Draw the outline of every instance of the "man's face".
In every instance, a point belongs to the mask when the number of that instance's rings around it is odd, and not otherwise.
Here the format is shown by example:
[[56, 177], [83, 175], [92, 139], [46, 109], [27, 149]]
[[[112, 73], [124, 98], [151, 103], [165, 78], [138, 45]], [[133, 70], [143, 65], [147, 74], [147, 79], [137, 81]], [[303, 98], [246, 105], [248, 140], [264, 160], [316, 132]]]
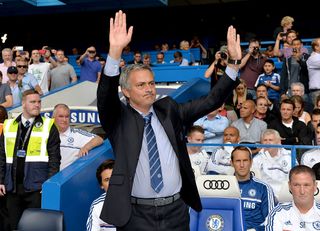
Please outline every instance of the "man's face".
[[70, 122], [70, 113], [67, 109], [62, 107], [58, 107], [55, 112], [54, 118], [55, 122], [56, 125], [59, 131], [63, 133], [64, 132], [69, 128]]
[[35, 117], [39, 115], [40, 114], [41, 106], [41, 100], [39, 95], [37, 94], [30, 94], [29, 96], [28, 94], [22, 102], [23, 112], [23, 114], [27, 119], [31, 117]]
[[320, 127], [317, 127], [316, 130], [316, 137], [317, 145], [320, 145]]
[[317, 190], [317, 186], [315, 182], [310, 174], [305, 172], [300, 172], [302, 173], [293, 174], [290, 181], [289, 182], [289, 188], [293, 196], [293, 199], [296, 205], [300, 207], [305, 207], [306, 203], [308, 205], [313, 204], [314, 198], [314, 194]]
[[27, 62], [23, 61], [17, 61], [16, 65], [18, 72], [20, 75], [24, 75], [27, 71], [28, 70], [28, 66]]
[[102, 186], [101, 184], [101, 189], [102, 189], [106, 190], [104, 191], [107, 192], [109, 185], [110, 180], [112, 173], [113, 170], [111, 169], [105, 169], [105, 170], [101, 172], [102, 184], [101, 182]]
[[229, 127], [225, 129], [224, 132], [223, 142], [226, 143], [228, 142], [233, 143], [238, 143], [240, 139], [239, 134], [239, 133], [236, 128], [232, 127]]
[[313, 116], [312, 114], [312, 123], [314, 130], [317, 130], [317, 126], [320, 122], [320, 115], [318, 115], [314, 114]]
[[140, 62], [142, 58], [140, 53], [136, 53], [134, 56], [134, 60], [137, 62]]
[[262, 96], [267, 98], [268, 96], [267, 90], [265, 86], [262, 86], [258, 87], [256, 91], [256, 95], [257, 97]]
[[130, 86], [131, 87], [127, 89], [123, 88], [122, 90], [124, 95], [128, 98], [129, 98], [130, 105], [136, 109], [137, 109], [142, 112], [148, 111], [154, 102], [156, 98], [156, 89], [155, 85], [154, 78], [151, 72], [147, 70], [135, 70], [137, 71], [132, 71], [128, 77], [128, 82]]
[[39, 61], [40, 59], [40, 55], [39, 50], [32, 50], [31, 57], [33, 61]]
[[157, 57], [157, 63], [162, 63], [164, 60], [164, 55], [162, 54], [158, 54]]
[[232, 166], [234, 167], [235, 173], [236, 176], [238, 180], [245, 180], [250, 178], [250, 169], [252, 164], [252, 160], [250, 159], [250, 155], [248, 151], [246, 150], [237, 150], [233, 152], [233, 159], [231, 162]]
[[[202, 143], [204, 142], [204, 138], [205, 138], [203, 133], [196, 131], [194, 132], [193, 132], [187, 137], [188, 143]], [[189, 146], [189, 148], [192, 152], [193, 153], [191, 154], [196, 153], [200, 152], [201, 148], [201, 146]]]
[[291, 90], [292, 91], [292, 95], [296, 95], [303, 96], [302, 91], [302, 89], [298, 86], [293, 86]]
[[281, 106], [280, 111], [282, 120], [290, 120], [292, 119], [293, 111], [293, 105], [285, 103], [282, 103]]
[[241, 109], [240, 110], [240, 117], [243, 118], [248, 118], [252, 116], [253, 116], [253, 114], [255, 110], [254, 106], [251, 102], [247, 101], [245, 101], [242, 105]]

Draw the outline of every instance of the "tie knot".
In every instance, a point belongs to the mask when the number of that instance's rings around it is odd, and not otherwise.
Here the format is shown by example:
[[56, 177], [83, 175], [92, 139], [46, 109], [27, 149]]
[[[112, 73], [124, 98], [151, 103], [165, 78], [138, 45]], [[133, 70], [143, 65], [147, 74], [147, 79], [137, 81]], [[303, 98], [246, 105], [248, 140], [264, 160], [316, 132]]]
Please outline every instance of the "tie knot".
[[25, 126], [27, 129], [30, 125], [30, 121], [28, 120], [27, 121], [26, 119]]
[[145, 124], [147, 124], [151, 123], [151, 118], [153, 113], [151, 111], [149, 114], [143, 117], [143, 118], [145, 122]]

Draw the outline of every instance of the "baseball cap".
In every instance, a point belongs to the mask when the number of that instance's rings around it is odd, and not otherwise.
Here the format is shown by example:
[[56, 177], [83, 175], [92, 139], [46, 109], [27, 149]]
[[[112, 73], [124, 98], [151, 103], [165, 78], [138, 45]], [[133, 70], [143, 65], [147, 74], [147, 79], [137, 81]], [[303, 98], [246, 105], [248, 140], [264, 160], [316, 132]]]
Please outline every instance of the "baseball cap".
[[18, 72], [17, 68], [14, 66], [10, 66], [9, 68], [8, 66], [7, 73], [11, 74], [15, 73], [16, 75]]

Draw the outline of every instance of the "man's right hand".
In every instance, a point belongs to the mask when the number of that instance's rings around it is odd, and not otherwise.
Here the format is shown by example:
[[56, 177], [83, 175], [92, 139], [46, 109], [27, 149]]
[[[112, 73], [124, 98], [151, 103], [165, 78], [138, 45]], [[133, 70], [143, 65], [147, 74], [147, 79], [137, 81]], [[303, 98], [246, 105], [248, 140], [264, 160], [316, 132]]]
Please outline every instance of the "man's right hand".
[[123, 48], [127, 46], [130, 42], [132, 37], [133, 30], [133, 26], [129, 26], [128, 32], [127, 29], [126, 18], [126, 14], [124, 13], [120, 10], [115, 14], [115, 18], [110, 18], [110, 24], [109, 39], [110, 47], [109, 52], [109, 56], [113, 58], [114, 59], [120, 59]]
[[0, 184], [0, 196], [4, 196], [6, 193], [5, 186]]

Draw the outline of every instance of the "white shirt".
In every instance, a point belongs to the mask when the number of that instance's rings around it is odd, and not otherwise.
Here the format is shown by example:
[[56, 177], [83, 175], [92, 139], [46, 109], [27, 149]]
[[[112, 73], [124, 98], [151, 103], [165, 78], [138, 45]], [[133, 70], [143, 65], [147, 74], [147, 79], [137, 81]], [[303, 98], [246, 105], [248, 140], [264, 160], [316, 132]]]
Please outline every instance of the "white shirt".
[[216, 150], [212, 153], [210, 161], [208, 162], [207, 171], [213, 171], [219, 174], [227, 175], [231, 175], [234, 173], [234, 169], [231, 165], [231, 153], [233, 149], [234, 148], [230, 146], [226, 146]]
[[253, 158], [253, 168], [260, 170], [261, 174], [261, 179], [270, 185], [277, 196], [279, 194], [283, 181], [289, 181], [289, 172], [291, 168], [291, 152], [283, 148], [279, 149], [276, 156], [272, 157], [269, 152], [263, 149]]
[[200, 152], [192, 154], [189, 154], [190, 161], [193, 168], [195, 167], [193, 166], [199, 166], [201, 174], [206, 174], [206, 167], [209, 159], [209, 155], [207, 154], [205, 150], [201, 150]]
[[91, 205], [89, 214], [86, 225], [87, 229], [87, 231], [116, 231], [116, 229], [113, 225], [109, 225], [109, 224], [100, 219], [100, 216], [104, 202], [105, 196], [106, 198], [106, 193], [103, 193], [100, 197], [94, 200]]
[[37, 80], [40, 87], [44, 94], [46, 94], [48, 91], [48, 82], [50, 70], [50, 63], [44, 62], [45, 63], [31, 64], [29, 67], [28, 72], [32, 74]]
[[312, 52], [310, 56], [306, 62], [309, 76], [309, 89], [320, 89], [320, 53], [314, 52]]
[[320, 161], [320, 149], [318, 148], [316, 149], [312, 149], [304, 153], [301, 158], [301, 164], [304, 165], [309, 166], [311, 168]]
[[60, 138], [61, 142], [60, 146], [61, 156], [61, 161], [60, 170], [61, 170], [68, 166], [75, 161], [75, 160], [79, 158], [78, 154], [80, 149], [93, 138], [97, 135], [88, 132], [81, 129], [77, 129], [71, 128], [69, 127], [64, 133], [60, 133]]
[[266, 226], [265, 230], [268, 231], [320, 231], [320, 204], [315, 202], [313, 207], [305, 214], [301, 214], [300, 212], [293, 202], [287, 203], [281, 203], [272, 210], [269, 214], [266, 220]]

